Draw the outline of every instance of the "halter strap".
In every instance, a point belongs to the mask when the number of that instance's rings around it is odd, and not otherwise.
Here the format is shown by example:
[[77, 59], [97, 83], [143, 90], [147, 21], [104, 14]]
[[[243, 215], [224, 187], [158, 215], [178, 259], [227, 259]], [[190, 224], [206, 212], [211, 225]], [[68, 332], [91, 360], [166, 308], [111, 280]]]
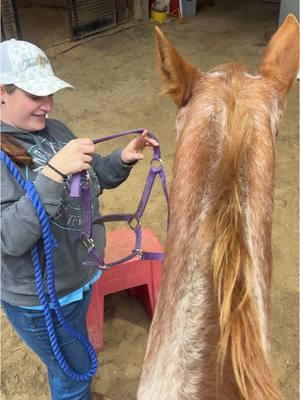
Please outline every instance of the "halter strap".
[[[94, 256], [95, 261], [90, 261], [84, 262], [84, 265], [91, 266], [104, 270], [125, 262], [133, 258], [138, 255], [142, 259], [162, 260], [164, 257], [164, 253], [148, 252], [143, 251], [141, 247], [142, 239], [142, 231], [140, 221], [149, 199], [156, 176], [159, 175], [164, 195], [168, 205], [168, 196], [166, 178], [161, 158], [160, 146], [153, 148], [153, 155], [148, 175], [141, 198], [135, 213], [131, 214], [112, 214], [100, 217], [92, 222], [91, 205], [91, 198], [89, 172], [84, 171], [72, 176], [70, 195], [72, 197], [80, 197], [82, 205], [83, 226], [83, 230], [81, 234], [81, 240], [86, 247], [89, 254]], [[101, 224], [112, 221], [126, 221], [135, 234], [135, 244], [134, 248], [129, 255], [117, 261], [106, 264], [103, 259], [97, 252], [92, 235], [92, 224]], [[94, 144], [117, 138], [122, 136], [126, 136], [134, 134], [141, 134], [145, 130], [141, 128], [135, 130], [125, 131], [94, 140]], [[149, 136], [157, 141], [159, 141], [153, 133], [148, 132]], [[158, 166], [154, 165], [158, 162]]]

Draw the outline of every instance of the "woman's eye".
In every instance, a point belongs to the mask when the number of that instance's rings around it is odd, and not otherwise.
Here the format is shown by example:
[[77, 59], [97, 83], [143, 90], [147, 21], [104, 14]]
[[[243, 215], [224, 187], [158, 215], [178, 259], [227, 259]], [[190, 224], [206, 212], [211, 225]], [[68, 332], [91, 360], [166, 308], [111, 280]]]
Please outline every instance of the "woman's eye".
[[41, 97], [39, 96], [34, 95], [30, 94], [28, 94], [28, 97], [31, 99], [36, 101], [41, 99]]
[[34, 101], [38, 101], [42, 100], [46, 98], [52, 99], [53, 95], [54, 94], [51, 94], [47, 96], [39, 96], [26, 92], [25, 91], [26, 96], [32, 100]]
[[28, 94], [28, 95], [32, 100], [37, 101], [41, 100], [46, 97], [50, 98], [50, 100], [53, 96], [54, 95], [43, 96], [39, 96]]

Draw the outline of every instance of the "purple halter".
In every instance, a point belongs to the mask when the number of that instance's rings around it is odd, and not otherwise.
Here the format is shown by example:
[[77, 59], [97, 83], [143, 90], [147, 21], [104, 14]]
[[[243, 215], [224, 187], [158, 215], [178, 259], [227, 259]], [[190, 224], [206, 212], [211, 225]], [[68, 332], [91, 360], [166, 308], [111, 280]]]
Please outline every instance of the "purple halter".
[[[141, 247], [142, 237], [142, 231], [140, 221], [146, 207], [153, 185], [156, 175], [159, 175], [165, 197], [168, 205], [168, 197], [166, 179], [161, 158], [160, 146], [153, 148], [153, 155], [148, 175], [141, 198], [136, 211], [132, 214], [113, 214], [102, 216], [94, 221], [92, 221], [91, 206], [91, 197], [88, 172], [84, 171], [72, 176], [70, 195], [72, 197], [80, 197], [82, 202], [82, 210], [84, 226], [81, 235], [81, 240], [86, 247], [89, 254], [94, 256], [95, 261], [89, 261], [83, 263], [88, 266], [93, 266], [103, 270], [108, 269], [118, 264], [123, 263], [133, 258], [138, 255], [141, 259], [152, 259], [163, 260], [164, 253], [148, 252], [143, 251]], [[131, 253], [126, 257], [108, 264], [105, 264], [104, 260], [97, 253], [92, 235], [92, 224], [101, 224], [112, 221], [127, 221], [130, 227], [135, 232], [135, 246]], [[145, 130], [141, 128], [133, 130], [121, 132], [94, 140], [94, 144], [124, 136], [135, 134], [140, 134]], [[157, 141], [156, 135], [148, 131], [149, 136]]]

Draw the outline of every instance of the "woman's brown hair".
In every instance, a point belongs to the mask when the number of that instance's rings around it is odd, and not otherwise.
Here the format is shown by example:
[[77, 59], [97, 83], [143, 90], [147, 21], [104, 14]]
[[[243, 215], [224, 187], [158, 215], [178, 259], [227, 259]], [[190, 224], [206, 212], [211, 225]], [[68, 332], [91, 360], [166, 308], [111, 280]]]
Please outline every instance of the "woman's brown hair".
[[[10, 134], [1, 131], [1, 140], [0, 144], [1, 150], [3, 150], [14, 162], [20, 166], [32, 165], [33, 161], [31, 156], [22, 145], [17, 142]], [[7, 93], [10, 94], [14, 92], [16, 88], [16, 86], [12, 84], [4, 85], [4, 88]]]

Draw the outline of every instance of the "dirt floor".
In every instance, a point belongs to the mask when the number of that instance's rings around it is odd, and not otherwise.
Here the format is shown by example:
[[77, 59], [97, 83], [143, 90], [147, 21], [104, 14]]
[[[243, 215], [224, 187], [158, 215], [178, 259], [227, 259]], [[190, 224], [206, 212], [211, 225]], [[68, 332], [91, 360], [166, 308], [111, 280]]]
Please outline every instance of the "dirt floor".
[[[78, 136], [94, 138], [117, 131], [145, 126], [157, 134], [160, 140], [165, 168], [170, 182], [175, 139], [174, 128], [176, 110], [170, 99], [159, 96], [160, 84], [154, 65], [153, 22], [140, 23], [121, 32], [102, 35], [86, 41], [71, 49], [68, 40], [67, 26], [58, 23], [61, 13], [51, 22], [51, 11], [38, 14], [22, 9], [25, 39], [35, 41], [49, 52], [56, 74], [76, 86], [76, 91], [65, 91], [55, 96], [56, 106], [52, 116], [65, 122]], [[277, 145], [278, 155], [277, 159], [273, 237], [274, 267], [272, 301], [272, 348], [274, 371], [286, 400], [298, 400], [298, 316], [299, 312], [298, 263], [298, 84], [289, 95], [288, 106], [282, 121]], [[278, 3], [255, 0], [234, 2], [216, 1], [216, 7], [203, 6], [195, 17], [180, 21], [174, 20], [161, 27], [188, 61], [205, 70], [228, 61], [239, 60], [254, 68], [271, 34], [276, 30], [279, 12]], [[150, 322], [137, 300], [124, 293], [106, 296], [105, 350], [99, 354], [100, 367], [93, 382], [94, 389], [105, 394], [112, 400], [135, 399]], [[45, 400], [49, 398], [45, 368], [12, 331], [6, 319], [2, 315], [2, 400]], [[104, 212], [118, 212], [133, 211], [139, 198], [148, 168], [148, 156], [145, 161], [138, 164], [126, 183], [120, 188], [104, 194], [101, 201]], [[164, 198], [157, 184], [142, 223], [154, 230], [161, 241], [165, 241], [166, 211]], [[125, 140], [98, 146], [99, 152], [105, 154], [113, 148], [123, 146]], [[45, 16], [46, 23], [40, 24], [41, 15]]]

